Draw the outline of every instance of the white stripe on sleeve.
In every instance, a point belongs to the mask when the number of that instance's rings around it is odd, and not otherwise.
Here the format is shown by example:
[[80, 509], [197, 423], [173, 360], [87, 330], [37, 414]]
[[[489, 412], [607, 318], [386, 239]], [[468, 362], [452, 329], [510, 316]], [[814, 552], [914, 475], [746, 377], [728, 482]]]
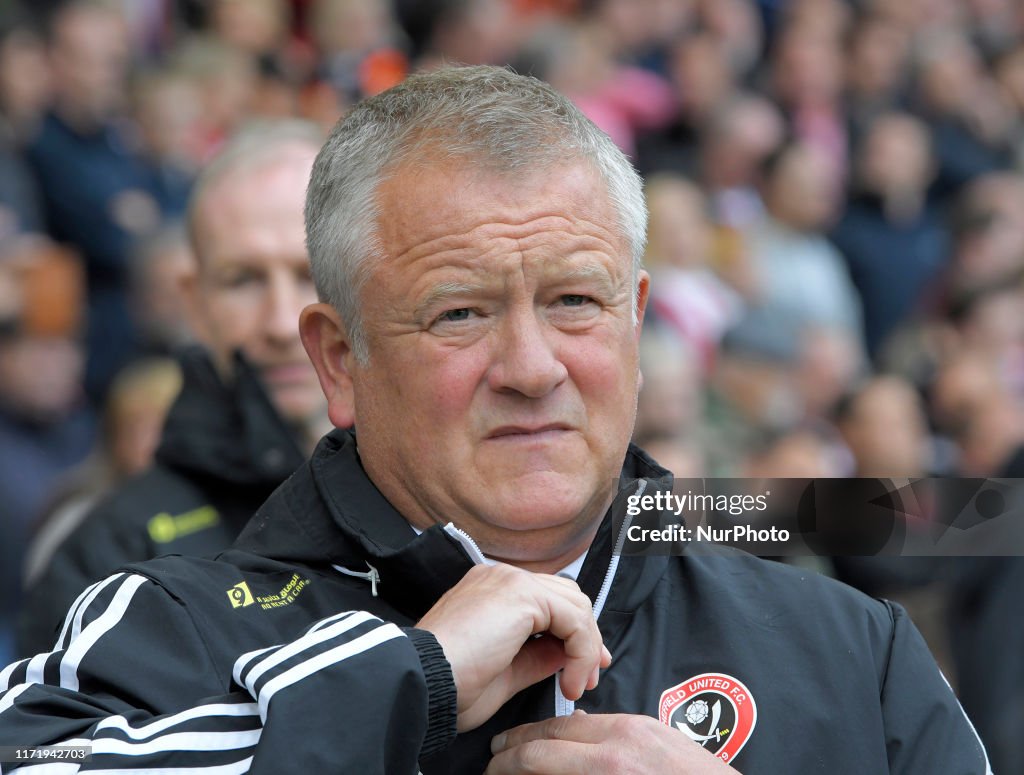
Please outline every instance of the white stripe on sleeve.
[[[368, 621], [380, 621], [376, 616], [360, 610], [322, 630], [311, 632], [299, 639], [288, 644], [256, 664], [245, 678], [244, 684], [252, 695], [256, 695], [255, 686], [256, 681], [268, 671], [290, 658], [318, 644], [332, 639]], [[239, 675], [235, 675], [236, 682], [241, 683]]]
[[15, 670], [30, 660], [28, 659], [24, 659], [10, 664], [0, 672], [0, 692], [4, 691], [10, 687], [11, 676]]
[[171, 716], [166, 717], [137, 726], [131, 725], [124, 716], [114, 716], [108, 717], [99, 722], [96, 727], [97, 732], [106, 729], [118, 729], [134, 740], [140, 740], [157, 734], [178, 724], [198, 718], [211, 717], [237, 717], [258, 715], [258, 706], [253, 702], [235, 704], [229, 703], [219, 703], [194, 707]]
[[[117, 573], [101, 581], [94, 584], [83, 593], [85, 597], [72, 618], [69, 615], [69, 620], [65, 622], [65, 626], [70, 620], [72, 623], [70, 638], [73, 641], [78, 637], [81, 631], [82, 622], [85, 612], [100, 593], [109, 585], [118, 579], [124, 576], [124, 573]], [[63, 644], [63, 631], [61, 641], [64, 648], [67, 644]]]
[[[99, 639], [117, 625], [123, 616], [134, 594], [148, 580], [140, 575], [131, 575], [123, 582], [106, 610], [101, 615], [82, 630], [79, 636], [75, 637], [66, 650], [60, 665], [60, 686], [71, 691], [79, 691], [78, 667], [82, 660]], [[83, 604], [83, 610], [78, 613], [80, 617], [87, 606]], [[76, 620], [75, 627], [80, 626], [80, 620]]]
[[336, 647], [293, 667], [266, 683], [260, 692], [258, 697], [261, 719], [266, 723], [267, 709], [270, 701], [277, 692], [305, 678], [314, 673], [371, 649], [385, 642], [399, 638], [404, 638], [405, 634], [395, 624], [387, 623], [353, 640]]

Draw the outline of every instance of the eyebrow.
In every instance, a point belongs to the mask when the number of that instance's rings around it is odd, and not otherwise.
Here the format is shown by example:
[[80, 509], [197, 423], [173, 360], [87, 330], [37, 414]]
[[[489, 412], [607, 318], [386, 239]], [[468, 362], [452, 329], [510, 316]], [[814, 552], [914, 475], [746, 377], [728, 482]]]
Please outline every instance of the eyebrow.
[[450, 281], [437, 284], [416, 307], [414, 313], [417, 318], [423, 317], [428, 311], [452, 298], [469, 295], [480, 290], [482, 286], [477, 283], [471, 283]]
[[[479, 283], [447, 281], [438, 284], [425, 296], [415, 308], [414, 313], [417, 318], [422, 318], [429, 311], [437, 306], [441, 306], [450, 299], [473, 295], [481, 292], [485, 286]], [[585, 264], [575, 266], [558, 274], [556, 278], [559, 284], [583, 280], [596, 281], [602, 285], [607, 291], [611, 291], [615, 286], [614, 278], [610, 275], [605, 267], [593, 264]]]

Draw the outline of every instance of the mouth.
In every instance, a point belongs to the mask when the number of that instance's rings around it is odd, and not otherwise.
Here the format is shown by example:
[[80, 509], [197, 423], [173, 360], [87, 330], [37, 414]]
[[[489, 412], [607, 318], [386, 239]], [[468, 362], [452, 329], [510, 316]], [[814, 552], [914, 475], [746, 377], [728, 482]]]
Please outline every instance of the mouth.
[[307, 363], [290, 363], [264, 367], [260, 371], [262, 377], [267, 384], [274, 385], [288, 385], [308, 382], [310, 378], [311, 365]]
[[574, 429], [565, 423], [549, 423], [537, 426], [513, 425], [502, 426], [490, 432], [487, 437], [490, 440], [498, 439], [511, 440], [542, 440], [549, 437], [554, 437]]

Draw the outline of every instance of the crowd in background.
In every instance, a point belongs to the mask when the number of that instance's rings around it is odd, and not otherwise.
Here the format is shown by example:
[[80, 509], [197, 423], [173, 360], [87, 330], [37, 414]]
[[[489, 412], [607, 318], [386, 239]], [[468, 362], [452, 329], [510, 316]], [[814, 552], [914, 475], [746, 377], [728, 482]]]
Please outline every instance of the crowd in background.
[[[0, 579], [0, 666], [11, 656], [5, 619], [14, 616], [34, 526], [60, 506], [84, 509], [109, 486], [148, 465], [178, 379], [170, 353], [192, 337], [178, 286], [193, 269], [183, 222], [192, 177], [236, 129], [251, 121], [299, 115], [329, 129], [351, 104], [439, 62], [503, 63], [546, 80], [575, 101], [633, 160], [646, 181], [651, 215], [646, 263], [653, 282], [641, 355], [644, 379], [635, 440], [680, 476], [1020, 477], [1024, 468], [1024, 5], [1016, 0], [113, 0], [0, 2]], [[946, 598], [931, 592], [918, 624]]]

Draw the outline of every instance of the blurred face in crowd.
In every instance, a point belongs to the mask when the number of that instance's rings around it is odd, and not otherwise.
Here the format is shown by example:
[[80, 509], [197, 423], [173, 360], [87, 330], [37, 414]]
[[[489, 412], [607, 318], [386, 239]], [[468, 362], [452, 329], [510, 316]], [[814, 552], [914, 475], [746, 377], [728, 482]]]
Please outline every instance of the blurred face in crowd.
[[262, 159], [229, 171], [202, 190], [194, 206], [193, 239], [198, 262], [198, 276], [186, 285], [199, 337], [209, 347], [224, 374], [230, 374], [233, 352], [240, 349], [258, 371], [276, 407], [287, 420], [300, 425], [312, 423], [325, 411], [313, 368], [304, 353], [298, 333], [298, 318], [303, 307], [316, 301], [304, 239], [303, 202], [315, 149], [297, 144], [276, 150], [272, 159]]
[[655, 264], [697, 269], [707, 266], [711, 258], [711, 226], [707, 213], [707, 204], [702, 193], [698, 187], [682, 178], [664, 177], [653, 179], [646, 191], [650, 214], [648, 233], [648, 258]]
[[842, 86], [843, 61], [836, 45], [831, 41], [801, 30], [791, 30], [784, 34], [778, 44], [773, 65], [773, 73], [777, 93], [784, 103], [794, 106], [809, 106], [830, 105], [839, 97]]
[[785, 224], [798, 231], [817, 231], [827, 226], [834, 213], [835, 189], [833, 167], [819, 150], [811, 146], [795, 145], [784, 152], [783, 158], [778, 161], [766, 185], [766, 203], [772, 215]]
[[94, 7], [72, 7], [59, 15], [55, 24], [50, 52], [54, 85], [60, 106], [72, 112], [78, 118], [100, 121], [120, 105], [123, 97], [129, 54], [127, 29], [123, 19], [115, 11]]
[[684, 112], [698, 118], [704, 117], [730, 94], [734, 87], [733, 78], [724, 51], [715, 39], [706, 34], [684, 40], [675, 46], [672, 52], [670, 74]]
[[289, 19], [289, 5], [281, 0], [213, 0], [213, 22], [219, 36], [241, 50], [258, 54], [268, 52], [279, 46], [287, 30]]
[[638, 323], [633, 320], [634, 300], [642, 317], [647, 291], [646, 274], [634, 288], [629, 245], [614, 226], [618, 216], [604, 192], [603, 180], [587, 165], [571, 163], [553, 170], [506, 175], [475, 170], [464, 162], [438, 162], [398, 171], [378, 187], [380, 241], [383, 257], [373, 267], [360, 301], [369, 354], [368, 363], [360, 363], [348, 348], [336, 311], [324, 304], [304, 312], [303, 337], [329, 395], [332, 423], [344, 426], [352, 390], [361, 459], [368, 474], [392, 504], [418, 528], [451, 521], [468, 532], [486, 554], [550, 573], [582, 553], [609, 504], [634, 421], [638, 387]]
[[925, 127], [920, 121], [906, 114], [891, 114], [878, 119], [870, 128], [863, 153], [861, 173], [865, 182], [870, 189], [882, 193], [921, 193], [932, 177], [933, 169], [929, 136]]
[[912, 387], [901, 379], [893, 377], [878, 377], [868, 383], [855, 398], [851, 413], [840, 424], [840, 430], [857, 463], [857, 475], [864, 477], [921, 477], [927, 472], [928, 456], [926, 421], [920, 399]]
[[83, 352], [79, 343], [69, 337], [36, 335], [22, 332], [0, 341], [0, 399], [22, 416], [45, 423], [63, 419], [81, 398], [81, 382], [84, 366]]
[[847, 61], [847, 82], [854, 93], [863, 98], [889, 98], [901, 84], [908, 55], [909, 37], [904, 30], [896, 25], [881, 19], [867, 19], [856, 30]]
[[24, 29], [15, 29], [0, 41], [0, 109], [11, 123], [17, 125], [30, 124], [42, 114], [50, 98], [50, 75], [43, 46], [36, 34]]

